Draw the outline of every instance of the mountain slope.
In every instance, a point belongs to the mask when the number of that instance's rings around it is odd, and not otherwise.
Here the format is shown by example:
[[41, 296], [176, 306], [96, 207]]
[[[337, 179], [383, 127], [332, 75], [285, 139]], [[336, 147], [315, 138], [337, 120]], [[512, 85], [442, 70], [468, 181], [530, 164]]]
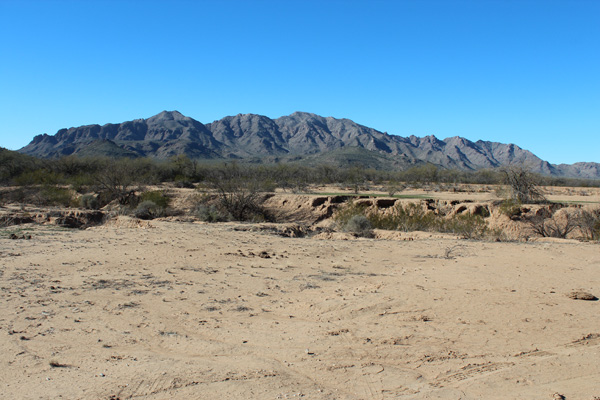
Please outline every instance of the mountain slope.
[[[321, 162], [330, 155], [347, 163], [359, 153], [361, 159], [369, 159], [368, 165], [374, 167], [380, 159], [380, 168], [403, 168], [424, 163], [431, 163], [448, 169], [475, 170], [485, 168], [495, 168], [512, 164], [524, 164], [533, 171], [548, 175], [600, 179], [600, 163], [579, 163], [571, 165], [553, 165], [539, 158], [532, 153], [515, 145], [484, 141], [473, 142], [457, 136], [440, 140], [434, 136], [418, 137], [414, 136], [406, 137], [391, 135], [356, 123], [348, 119], [337, 119], [299, 111], [276, 119], [254, 114], [241, 114], [226, 117], [205, 125], [176, 111], [164, 111], [148, 119], [138, 119], [119, 124], [91, 125], [59, 130], [55, 135], [38, 135], [19, 152], [45, 158], [54, 158], [71, 154], [87, 155], [144, 156], [164, 159], [176, 155], [185, 154], [192, 158], [230, 158], [302, 156], [315, 155], [314, 162]], [[376, 153], [369, 157], [363, 152], [341, 151], [354, 148]]]
[[80, 153], [94, 142], [103, 141], [111, 141], [126, 151], [141, 156], [153, 156], [159, 158], [166, 158], [173, 155], [182, 154], [187, 154], [192, 157], [211, 158], [220, 156], [213, 151], [220, 148], [222, 144], [215, 140], [212, 134], [203, 124], [176, 111], [170, 112], [164, 111], [148, 119], [139, 119], [118, 124], [91, 125], [59, 130], [54, 136], [44, 135], [36, 136], [31, 143], [18, 151], [23, 153], [40, 157], [51, 158]]

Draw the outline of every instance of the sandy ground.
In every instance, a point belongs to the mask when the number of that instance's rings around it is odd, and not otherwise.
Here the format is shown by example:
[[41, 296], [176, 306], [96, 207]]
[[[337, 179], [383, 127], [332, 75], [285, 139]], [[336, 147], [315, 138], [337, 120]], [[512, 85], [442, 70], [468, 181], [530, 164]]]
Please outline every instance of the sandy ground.
[[30, 224], [9, 229], [32, 235], [32, 240], [0, 239], [0, 399], [288, 399], [550, 399], [561, 394], [567, 399], [593, 399], [600, 394], [600, 302], [573, 300], [566, 295], [576, 289], [600, 295], [600, 248], [599, 244], [573, 242], [497, 243], [437, 238], [408, 240], [286, 238], [267, 233], [247, 231], [248, 225], [154, 221], [141, 225], [125, 221], [80, 231]]

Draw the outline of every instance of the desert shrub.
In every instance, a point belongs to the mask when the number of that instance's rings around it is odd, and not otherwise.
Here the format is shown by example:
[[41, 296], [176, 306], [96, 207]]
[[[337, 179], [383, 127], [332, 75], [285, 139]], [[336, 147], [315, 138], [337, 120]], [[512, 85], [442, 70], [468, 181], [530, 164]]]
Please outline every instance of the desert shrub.
[[395, 194], [404, 190], [405, 186], [396, 182], [390, 182], [388, 186], [384, 189], [390, 197], [394, 196]]
[[510, 199], [516, 202], [528, 204], [533, 203], [543, 203], [547, 201], [541, 190], [539, 188], [539, 178], [524, 168], [519, 166], [512, 166], [503, 169], [506, 184], [507, 184], [510, 190]]
[[118, 160], [104, 159], [97, 160], [98, 168], [92, 176], [96, 192], [98, 192], [101, 199], [101, 203], [106, 204], [113, 200], [118, 199], [120, 205], [126, 205], [134, 207], [137, 203], [133, 186], [148, 182], [153, 179], [148, 176], [155, 172], [150, 161], [143, 159], [122, 159]]
[[465, 214], [454, 215], [453, 217], [446, 219], [439, 218], [437, 230], [441, 232], [453, 233], [467, 239], [483, 238], [488, 231], [488, 227], [486, 221], [481, 216], [464, 213]]
[[55, 185], [63, 182], [63, 177], [59, 174], [55, 172], [45, 168], [41, 168], [36, 170], [28, 171], [23, 173], [15, 179], [15, 183], [20, 186], [35, 185]]
[[48, 185], [42, 186], [24, 186], [11, 190], [3, 191], [0, 197], [0, 203], [3, 204], [11, 203], [32, 204], [40, 206], [58, 206], [69, 207], [74, 205], [78, 207], [78, 203], [74, 204], [74, 199], [71, 191], [64, 188]]
[[230, 187], [221, 192], [219, 202], [221, 208], [235, 220], [240, 221], [261, 221], [270, 219], [267, 212], [262, 205], [262, 197], [259, 192], [250, 186], [242, 185], [235, 188]]
[[352, 233], [360, 237], [373, 237], [373, 233], [371, 224], [369, 220], [366, 216], [362, 215], [354, 215], [347, 221], [343, 227], [343, 231], [347, 232]]
[[486, 206], [476, 206], [473, 211], [473, 215], [483, 217], [481, 218], [486, 218], [491, 216], [491, 213], [488, 207]]
[[369, 219], [374, 227], [379, 229], [398, 230], [406, 232], [413, 231], [424, 231], [431, 230], [435, 225], [436, 216], [432, 213], [426, 211], [420, 204], [414, 203], [409, 203], [405, 204], [397, 203], [391, 210], [386, 213], [370, 213]]
[[142, 193], [139, 197], [140, 203], [146, 201], [150, 201], [154, 203], [159, 207], [166, 209], [169, 205], [171, 199], [164, 192], [160, 191], [148, 191]]
[[39, 191], [35, 194], [33, 199], [35, 204], [41, 205], [52, 206], [59, 206], [68, 207], [72, 205], [72, 195], [71, 190], [67, 189], [49, 185], [41, 187]]
[[174, 181], [175, 187], [180, 188], [185, 188], [194, 189], [195, 187], [194, 183], [189, 179], [185, 176], [177, 175], [174, 179]]
[[200, 220], [206, 222], [224, 222], [231, 221], [232, 217], [228, 214], [224, 212], [214, 205], [210, 204], [198, 204], [193, 211], [194, 216], [195, 216]]
[[399, 203], [384, 213], [368, 209], [364, 203], [351, 203], [340, 209], [334, 216], [334, 220], [343, 231], [349, 231], [347, 227], [351, 220], [354, 227], [366, 220], [372, 228], [388, 230], [397, 230], [406, 232], [415, 231], [424, 231], [453, 233], [465, 238], [482, 238], [489, 232], [486, 221], [482, 216], [465, 213], [448, 218], [426, 210], [421, 204], [413, 203], [403, 204]]
[[333, 217], [334, 221], [341, 230], [347, 224], [349, 220], [356, 216], [366, 216], [366, 205], [352, 201], [344, 206], [337, 210]]
[[9, 190], [4, 190], [0, 192], [0, 204], [5, 205], [3, 204], [18, 203], [25, 203], [28, 197], [29, 197], [25, 188], [20, 187], [15, 189]]
[[586, 240], [600, 240], [600, 208], [595, 208], [597, 209], [587, 210], [585, 209], [581, 211], [579, 218], [579, 226]]
[[159, 217], [164, 215], [164, 208], [149, 200], [145, 200], [138, 204], [133, 213], [135, 217], [142, 219], [151, 219]]
[[100, 208], [100, 204], [97, 197], [94, 195], [90, 194], [86, 194], [82, 196], [81, 196], [79, 200], [79, 203], [82, 208], [96, 210]]
[[528, 219], [528, 222], [533, 231], [537, 234], [543, 237], [566, 238], [569, 234], [579, 226], [579, 218], [565, 210], [564, 212], [556, 212], [548, 217], [543, 214], [533, 216]]
[[247, 176], [243, 170], [235, 163], [225, 164], [222, 168], [215, 170], [209, 178], [210, 187], [217, 193], [218, 197], [219, 208], [232, 217], [232, 219], [239, 221], [258, 221], [273, 220], [267, 211], [262, 205], [264, 198], [263, 193], [272, 189], [268, 182], [263, 181], [256, 176]]
[[388, 230], [412, 231], [421, 230], [429, 230], [434, 224], [435, 216], [431, 213], [426, 212], [421, 205], [415, 203], [401, 204], [397, 204], [386, 213], [382, 213], [367, 209], [367, 204], [352, 202], [342, 208], [335, 214], [334, 219], [339, 227], [344, 227], [349, 220], [354, 217], [360, 215], [365, 216], [369, 221], [373, 228]]
[[89, 187], [91, 187], [94, 183], [93, 178], [88, 174], [77, 174], [79, 175], [72, 176], [67, 179], [67, 182], [71, 187], [74, 191], [81, 193], [87, 191]]
[[521, 215], [521, 209], [522, 203], [516, 200], [512, 199], [505, 199], [500, 205], [500, 212], [510, 218], [513, 218]]

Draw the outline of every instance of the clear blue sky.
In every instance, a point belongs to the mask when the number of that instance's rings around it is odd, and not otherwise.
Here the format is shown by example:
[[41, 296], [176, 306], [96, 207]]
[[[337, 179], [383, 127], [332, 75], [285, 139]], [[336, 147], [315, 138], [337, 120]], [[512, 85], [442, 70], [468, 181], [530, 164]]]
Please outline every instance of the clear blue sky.
[[514, 143], [551, 162], [600, 161], [600, 1], [592, 0], [483, 0], [397, 1], [310, 0], [118, 1], [0, 0], [0, 146], [15, 149], [24, 146], [36, 135], [74, 126], [147, 118], [164, 110], [177, 110], [204, 123], [239, 113], [258, 113], [273, 118], [299, 111], [349, 119], [391, 134], [424, 136], [432, 134], [441, 139], [453, 136]]

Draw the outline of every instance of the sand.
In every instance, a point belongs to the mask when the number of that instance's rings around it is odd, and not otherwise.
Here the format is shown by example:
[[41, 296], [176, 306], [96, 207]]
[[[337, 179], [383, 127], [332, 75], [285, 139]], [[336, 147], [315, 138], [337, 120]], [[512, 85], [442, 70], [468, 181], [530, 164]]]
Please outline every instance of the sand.
[[0, 238], [0, 386], [0, 398], [13, 399], [421, 399], [549, 399], [561, 395], [568, 399], [592, 399], [600, 394], [600, 302], [575, 300], [567, 296], [575, 290], [600, 295], [600, 245], [571, 241], [520, 243], [497, 243], [415, 235], [415, 240], [289, 238], [250, 230], [251, 225], [153, 221], [142, 224], [122, 218], [111, 224], [76, 231], [43, 225], [22, 225], [12, 229], [32, 236], [31, 240]]

